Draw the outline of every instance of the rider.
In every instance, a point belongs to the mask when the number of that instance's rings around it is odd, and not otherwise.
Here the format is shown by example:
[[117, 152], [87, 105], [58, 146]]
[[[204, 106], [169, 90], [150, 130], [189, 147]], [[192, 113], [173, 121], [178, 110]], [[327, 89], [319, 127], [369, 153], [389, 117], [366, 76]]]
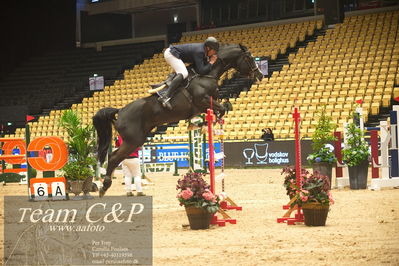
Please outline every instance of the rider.
[[188, 72], [185, 63], [193, 63], [197, 73], [201, 75], [205, 75], [209, 73], [217, 59], [217, 53], [219, 49], [219, 44], [216, 38], [212, 37], [208, 37], [204, 43], [192, 43], [188, 44], [172, 45], [164, 51], [164, 55], [166, 62], [173, 68], [177, 75], [172, 75], [165, 81], [160, 84], [152, 85], [153, 87], [157, 87], [163, 84], [167, 84], [169, 88], [165, 96], [161, 96], [159, 99], [162, 103], [163, 106], [171, 110], [170, 98], [184, 79], [188, 78]]

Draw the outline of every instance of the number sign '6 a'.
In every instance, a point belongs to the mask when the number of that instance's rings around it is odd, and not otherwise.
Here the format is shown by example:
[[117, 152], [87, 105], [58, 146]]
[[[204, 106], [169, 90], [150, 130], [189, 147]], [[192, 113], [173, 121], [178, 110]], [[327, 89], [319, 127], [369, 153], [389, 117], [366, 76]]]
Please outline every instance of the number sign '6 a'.
[[47, 200], [50, 194], [53, 201], [54, 200], [61, 200], [66, 199], [66, 181], [64, 177], [56, 177], [52, 178], [34, 178], [30, 179], [30, 196], [34, 195], [34, 200]]

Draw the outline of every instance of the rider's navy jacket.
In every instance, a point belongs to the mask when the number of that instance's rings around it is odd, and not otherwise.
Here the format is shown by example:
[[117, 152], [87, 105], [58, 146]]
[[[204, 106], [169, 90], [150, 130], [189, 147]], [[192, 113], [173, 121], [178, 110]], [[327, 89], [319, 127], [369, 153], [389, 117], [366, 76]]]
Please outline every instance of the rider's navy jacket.
[[212, 67], [212, 65], [208, 63], [205, 53], [205, 48], [203, 43], [190, 43], [188, 44], [172, 45], [169, 47], [172, 55], [186, 63], [194, 63], [195, 70], [201, 75], [205, 75], [209, 73]]

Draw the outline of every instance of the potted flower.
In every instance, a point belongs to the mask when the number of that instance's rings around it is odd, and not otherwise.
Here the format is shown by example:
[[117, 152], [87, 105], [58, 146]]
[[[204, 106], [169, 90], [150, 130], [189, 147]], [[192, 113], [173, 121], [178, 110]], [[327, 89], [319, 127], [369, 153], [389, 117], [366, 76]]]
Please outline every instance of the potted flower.
[[96, 164], [96, 160], [94, 156], [95, 145], [94, 130], [91, 125], [83, 125], [81, 120], [76, 112], [72, 110], [65, 110], [60, 119], [60, 126], [67, 130], [68, 136], [67, 144], [69, 153], [69, 159], [67, 164], [62, 169], [64, 175], [68, 182], [70, 191], [77, 196], [83, 191], [86, 198], [91, 197], [89, 194], [92, 184], [92, 179], [94, 175], [94, 168]]
[[337, 161], [333, 151], [333, 148], [330, 143], [336, 140], [336, 139], [333, 133], [336, 128], [336, 124], [332, 122], [332, 117], [327, 115], [326, 114], [325, 109], [325, 105], [322, 112], [320, 112], [318, 123], [316, 127], [315, 131], [312, 137], [312, 148], [313, 152], [306, 158], [312, 166], [314, 171], [318, 171], [320, 173], [329, 177], [330, 185], [331, 185], [332, 170], [333, 164]]
[[305, 175], [302, 175], [302, 185], [301, 189], [297, 189], [295, 194], [293, 204], [292, 202], [291, 207], [296, 205], [300, 206], [303, 210], [305, 225], [310, 226], [324, 226], [326, 222], [327, 216], [329, 210], [329, 206], [333, 204], [334, 201], [330, 192], [330, 184], [328, 176], [320, 175], [317, 171], [311, 175], [307, 171]]
[[176, 189], [178, 192], [177, 197], [179, 201], [181, 206], [185, 206], [185, 208], [189, 221], [191, 229], [208, 229], [210, 224], [211, 219], [214, 213], [216, 213], [219, 209], [219, 197], [215, 195], [210, 191], [210, 187], [203, 178], [204, 174], [202, 173], [189, 172], [183, 176], [183, 178], [178, 180], [178, 183]]
[[350, 186], [351, 189], [367, 189], [368, 164], [369, 165], [368, 159], [370, 155], [368, 143], [364, 140], [364, 133], [357, 124], [356, 121], [359, 121], [359, 114], [355, 111], [352, 116], [353, 118], [353, 122], [347, 124], [346, 129], [347, 130], [345, 138], [346, 138], [345, 146], [342, 152], [343, 154], [343, 162], [348, 166]]
[[[296, 181], [296, 169], [288, 166], [287, 166], [285, 167], [284, 167], [281, 173], [283, 175], [284, 173], [284, 182], [283, 184], [286, 189], [287, 192], [286, 193], [289, 197], [291, 200], [295, 195], [297, 190]], [[308, 173], [305, 169], [302, 169], [302, 175], [304, 175]]]

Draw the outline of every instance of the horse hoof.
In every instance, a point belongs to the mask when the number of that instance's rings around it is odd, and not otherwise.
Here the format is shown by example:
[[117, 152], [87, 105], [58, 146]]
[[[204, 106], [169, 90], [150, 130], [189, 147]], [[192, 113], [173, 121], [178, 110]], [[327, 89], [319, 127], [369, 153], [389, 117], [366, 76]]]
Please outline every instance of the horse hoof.
[[106, 189], [105, 191], [102, 187], [99, 191], [99, 196], [100, 198], [104, 196], [106, 192]]

